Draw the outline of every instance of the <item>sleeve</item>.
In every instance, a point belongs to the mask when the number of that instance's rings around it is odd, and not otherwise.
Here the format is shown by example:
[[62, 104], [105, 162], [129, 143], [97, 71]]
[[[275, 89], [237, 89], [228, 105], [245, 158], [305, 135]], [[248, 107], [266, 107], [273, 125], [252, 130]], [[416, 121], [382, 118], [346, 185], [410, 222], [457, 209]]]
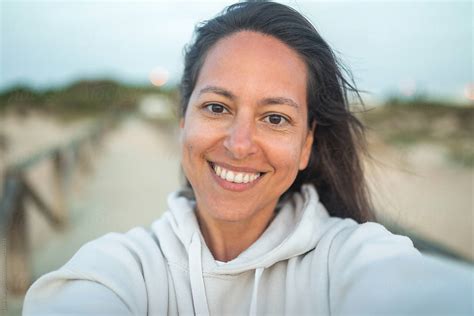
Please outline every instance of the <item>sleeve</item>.
[[25, 299], [23, 310], [23, 315], [51, 316], [68, 315], [133, 315], [125, 302], [111, 289], [100, 283], [85, 279], [66, 269], [62, 269], [46, 275], [39, 279], [29, 290]]
[[366, 223], [353, 228], [341, 231], [334, 239], [329, 261], [330, 283], [330, 302], [331, 314], [336, 315], [473, 315], [473, 304], [474, 270], [472, 266], [443, 258], [427, 255], [423, 255], [416, 250], [409, 238], [392, 234], [379, 224], [373, 223]]
[[111, 233], [86, 244], [73, 256], [71, 260], [58, 270], [47, 274], [38, 279], [30, 288], [26, 294], [23, 309], [23, 315], [147, 315], [147, 291], [143, 274], [143, 265], [136, 251], [133, 242], [121, 234]]

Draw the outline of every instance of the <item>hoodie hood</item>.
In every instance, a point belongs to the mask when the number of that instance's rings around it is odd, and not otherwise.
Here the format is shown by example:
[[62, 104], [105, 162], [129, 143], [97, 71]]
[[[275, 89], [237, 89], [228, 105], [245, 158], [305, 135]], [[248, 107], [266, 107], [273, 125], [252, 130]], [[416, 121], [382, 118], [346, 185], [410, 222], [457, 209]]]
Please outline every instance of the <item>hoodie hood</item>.
[[[207, 273], [228, 274], [234, 274], [254, 269], [268, 267], [279, 261], [285, 260], [302, 254], [314, 249], [318, 241], [327, 229], [327, 222], [330, 218], [324, 206], [320, 203], [318, 195], [314, 187], [308, 184], [302, 186], [301, 192], [294, 194], [280, 206], [275, 217], [265, 231], [258, 240], [236, 258], [223, 265], [218, 265], [215, 261], [202, 236], [195, 213], [196, 203], [191, 190], [183, 190], [170, 194], [168, 199], [169, 211], [165, 215], [171, 231], [163, 227], [154, 229], [158, 235], [173, 233], [180, 242], [182, 248], [187, 254], [177, 252], [176, 248], [164, 255], [173, 261], [177, 260], [182, 262], [182, 255], [188, 257], [191, 244], [199, 239], [201, 246], [201, 261], [203, 272]], [[162, 236], [158, 236], [161, 241]]]

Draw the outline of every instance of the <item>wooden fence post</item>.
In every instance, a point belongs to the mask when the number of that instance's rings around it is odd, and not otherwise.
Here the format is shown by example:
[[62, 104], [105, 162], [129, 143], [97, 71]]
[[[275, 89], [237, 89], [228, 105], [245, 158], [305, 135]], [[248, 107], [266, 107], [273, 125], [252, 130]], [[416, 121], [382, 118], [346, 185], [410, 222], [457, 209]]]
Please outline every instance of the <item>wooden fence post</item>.
[[90, 174], [93, 170], [93, 166], [91, 157], [93, 152], [92, 143], [93, 142], [89, 139], [82, 139], [81, 142], [81, 146], [77, 146], [77, 160], [80, 171], [86, 174]]
[[16, 181], [16, 186], [15, 191], [11, 195], [12, 200], [8, 211], [11, 215], [10, 219], [6, 227], [7, 253], [6, 269], [7, 271], [7, 287], [8, 291], [14, 294], [24, 294], [28, 288], [31, 282], [30, 255], [26, 215], [25, 198], [25, 189], [17, 174], [15, 178], [11, 178], [6, 181]]
[[66, 223], [67, 221], [67, 196], [66, 198], [67, 190], [67, 162], [66, 160], [67, 158], [62, 150], [57, 150], [54, 155], [53, 161], [54, 165], [54, 176], [55, 188], [56, 192], [55, 215], [61, 222]]

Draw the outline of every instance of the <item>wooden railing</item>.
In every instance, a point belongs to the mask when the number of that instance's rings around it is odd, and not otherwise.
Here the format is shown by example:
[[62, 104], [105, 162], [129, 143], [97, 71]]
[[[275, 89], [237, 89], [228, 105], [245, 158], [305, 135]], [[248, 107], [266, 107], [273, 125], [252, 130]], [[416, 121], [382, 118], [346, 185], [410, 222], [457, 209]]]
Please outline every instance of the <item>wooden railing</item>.
[[[59, 230], [67, 226], [68, 221], [67, 200], [74, 172], [78, 169], [83, 172], [92, 168], [90, 158], [100, 144], [105, 132], [113, 125], [113, 119], [108, 119], [96, 124], [83, 135], [77, 137], [66, 144], [53, 147], [40, 152], [28, 158], [7, 167], [3, 179], [3, 191], [0, 197], [0, 229], [2, 241], [6, 242], [6, 290], [13, 294], [24, 294], [32, 281], [31, 266], [30, 232], [27, 226], [27, 204], [32, 203], [54, 229]], [[54, 165], [53, 184], [56, 188], [55, 193], [55, 203], [49, 202], [42, 196], [34, 185], [28, 181], [27, 172], [40, 163], [49, 160]]]

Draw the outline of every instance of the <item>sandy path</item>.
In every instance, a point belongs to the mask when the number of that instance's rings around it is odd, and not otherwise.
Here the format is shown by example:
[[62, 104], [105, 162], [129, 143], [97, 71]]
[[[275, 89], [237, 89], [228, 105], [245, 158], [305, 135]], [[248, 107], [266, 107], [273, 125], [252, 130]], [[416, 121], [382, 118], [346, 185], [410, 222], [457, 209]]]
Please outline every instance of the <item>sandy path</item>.
[[45, 272], [58, 268], [70, 258], [78, 249], [84, 243], [111, 231], [124, 232], [135, 226], [147, 226], [166, 210], [166, 196], [179, 187], [179, 159], [176, 146], [171, 146], [170, 137], [171, 131], [164, 129], [159, 130], [135, 118], [131, 118], [124, 122], [122, 127], [108, 137], [106, 146], [95, 166], [96, 172], [72, 203], [70, 226], [63, 232], [54, 232], [46, 245], [36, 248], [33, 257], [33, 273], [36, 278]]
[[473, 237], [473, 222], [474, 170], [450, 164], [443, 158], [442, 151], [437, 147], [421, 144], [405, 150], [399, 150], [382, 144], [372, 145], [371, 152], [379, 162], [369, 166], [368, 175], [371, 184], [375, 205], [381, 217], [386, 218], [410, 232], [439, 244], [458, 253], [465, 258], [474, 261]]
[[[34, 279], [63, 265], [85, 243], [111, 231], [124, 232], [133, 227], [140, 226], [147, 227], [166, 210], [166, 196], [179, 187], [179, 159], [175, 133], [174, 129], [160, 128], [135, 118], [129, 118], [119, 127], [106, 137], [102, 150], [98, 153], [94, 163], [95, 174], [81, 179], [79, 191], [70, 203], [70, 224], [64, 231], [53, 231], [41, 215], [34, 209], [29, 210], [30, 237], [32, 248], [32, 270]], [[8, 297], [8, 315], [20, 315], [23, 297]], [[47, 176], [47, 172], [42, 173]]]

